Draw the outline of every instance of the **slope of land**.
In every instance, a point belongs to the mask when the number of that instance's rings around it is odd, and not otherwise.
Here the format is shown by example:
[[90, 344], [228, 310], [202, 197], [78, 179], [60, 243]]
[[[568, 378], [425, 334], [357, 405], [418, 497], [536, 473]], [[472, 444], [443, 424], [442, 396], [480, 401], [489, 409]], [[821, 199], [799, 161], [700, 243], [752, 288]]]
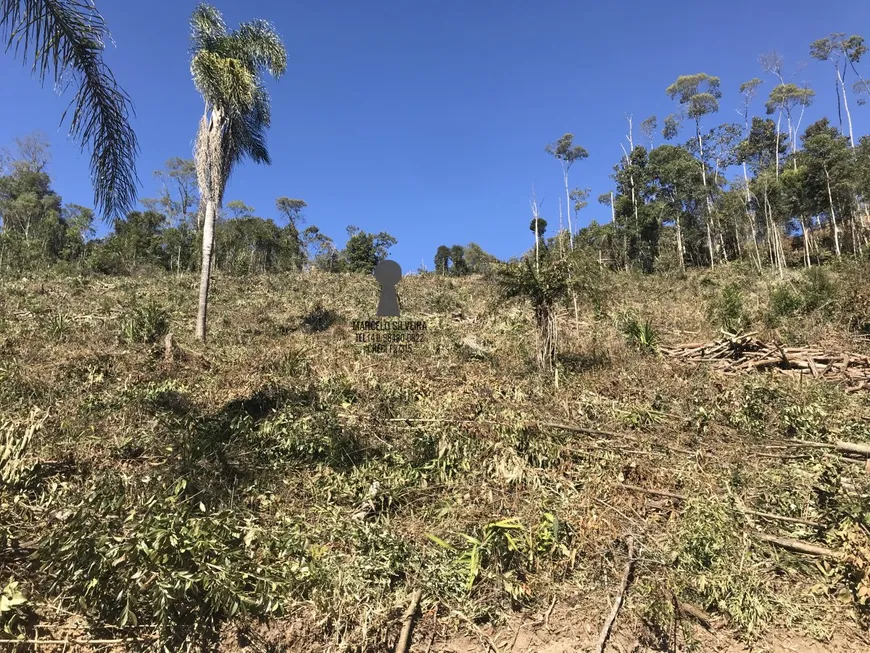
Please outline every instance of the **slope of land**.
[[[378, 301], [375, 280], [357, 275], [279, 275], [215, 280], [209, 343], [192, 339], [196, 281], [193, 277], [125, 278], [94, 277], [5, 280], [0, 287], [0, 563], [6, 599], [0, 614], [8, 639], [54, 641], [58, 651], [165, 646], [174, 651], [202, 641], [206, 651], [385, 651], [394, 647], [413, 591], [423, 590], [411, 651], [593, 651], [621, 586], [632, 541], [631, 574], [605, 650], [866, 651], [866, 605], [870, 596], [870, 476], [864, 457], [836, 448], [836, 442], [870, 445], [869, 393], [830, 379], [761, 368], [723, 375], [709, 363], [658, 353], [656, 345], [715, 342], [724, 327], [753, 331], [757, 341], [830, 353], [870, 354], [864, 336], [866, 268], [856, 265], [820, 274], [793, 273], [784, 283], [733, 267], [683, 276], [607, 276], [603, 301], [564, 309], [559, 322], [559, 378], [543, 377], [534, 366], [535, 337], [529, 308], [498, 304], [485, 278], [408, 277], [399, 284], [404, 320], [425, 321], [424, 340], [405, 353], [369, 353], [356, 340], [353, 321], [371, 318]], [[816, 547], [817, 556], [796, 552], [789, 540]]]

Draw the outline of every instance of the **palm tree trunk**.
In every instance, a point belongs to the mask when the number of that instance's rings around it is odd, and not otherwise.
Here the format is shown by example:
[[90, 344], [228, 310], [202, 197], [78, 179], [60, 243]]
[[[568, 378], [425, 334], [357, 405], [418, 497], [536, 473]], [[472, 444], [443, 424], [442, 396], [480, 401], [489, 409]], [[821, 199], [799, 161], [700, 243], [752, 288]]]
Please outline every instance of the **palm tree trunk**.
[[204, 342], [206, 338], [207, 309], [213, 248], [215, 219], [216, 213], [213, 201], [207, 200], [203, 227], [202, 256], [198, 314], [196, 328], [196, 337]]

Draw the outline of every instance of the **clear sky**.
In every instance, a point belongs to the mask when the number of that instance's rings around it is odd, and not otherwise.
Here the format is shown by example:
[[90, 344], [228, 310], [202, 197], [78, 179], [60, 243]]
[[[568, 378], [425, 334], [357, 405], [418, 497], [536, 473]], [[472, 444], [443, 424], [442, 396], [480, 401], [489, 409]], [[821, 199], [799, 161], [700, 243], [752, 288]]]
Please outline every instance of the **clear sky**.
[[[591, 155], [571, 169], [571, 186], [591, 187], [590, 205], [581, 214], [581, 224], [610, 221], [609, 210], [595, 199], [612, 189], [611, 173], [627, 134], [626, 114], [634, 114], [635, 126], [652, 113], [661, 119], [675, 108], [664, 90], [680, 74], [704, 72], [721, 77], [723, 93], [718, 121], [738, 121], [739, 84], [756, 75], [765, 80], [760, 96], [774, 86], [756, 62], [761, 53], [775, 49], [785, 57], [787, 74], [806, 64], [793, 81], [810, 83], [818, 94], [801, 127], [824, 115], [836, 119], [833, 69], [810, 58], [808, 43], [833, 31], [862, 34], [870, 40], [870, 5], [862, 0], [841, 2], [736, 0], [730, 3], [648, 2], [590, 3], [562, 0], [329, 0], [310, 2], [214, 0], [230, 26], [258, 17], [271, 21], [283, 37], [290, 56], [287, 75], [268, 85], [273, 101], [273, 125], [268, 136], [273, 165], [242, 164], [233, 175], [224, 200], [242, 199], [262, 217], [275, 217], [274, 198], [284, 195], [307, 201], [307, 219], [344, 246], [348, 223], [373, 232], [387, 230], [399, 240], [391, 255], [408, 273], [424, 262], [430, 270], [436, 246], [476, 242], [502, 259], [519, 254], [531, 245], [529, 198], [534, 184], [544, 217], [556, 228], [562, 180], [559, 164], [543, 151], [547, 143], [570, 131]], [[152, 175], [171, 156], [189, 157], [202, 106], [189, 74], [188, 18], [196, 3], [188, 0], [138, 2], [95, 0], [115, 37], [105, 59], [134, 102], [141, 153], [138, 165], [143, 197], [157, 196], [158, 188]], [[93, 205], [86, 153], [82, 154], [57, 124], [72, 94], [57, 98], [49, 84], [44, 89], [10, 53], [0, 58], [4, 100], [0, 104], [0, 145], [39, 129], [52, 140], [54, 188], [66, 202]], [[858, 107], [852, 104], [856, 136], [870, 132], [870, 106]], [[755, 113], [763, 115], [763, 100], [756, 99]], [[870, 76], [870, 55], [860, 69]]]

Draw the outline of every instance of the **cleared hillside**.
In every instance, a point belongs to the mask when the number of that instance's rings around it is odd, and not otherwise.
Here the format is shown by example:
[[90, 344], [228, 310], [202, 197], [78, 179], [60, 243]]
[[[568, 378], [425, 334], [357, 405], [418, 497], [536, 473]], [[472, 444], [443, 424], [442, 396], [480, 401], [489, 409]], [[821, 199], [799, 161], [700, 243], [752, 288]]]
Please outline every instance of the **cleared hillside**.
[[[608, 650], [743, 650], [743, 641], [767, 645], [769, 650], [866, 651], [866, 607], [870, 597], [870, 476], [865, 460], [835, 448], [836, 442], [870, 445], [869, 393], [828, 380], [766, 371], [729, 374], [657, 353], [657, 346], [709, 342], [738, 327], [764, 342], [867, 355], [865, 267], [853, 266], [768, 281], [734, 266], [682, 276], [605, 276], [602, 300], [564, 307], [559, 319], [559, 379], [541, 376], [534, 365], [535, 331], [528, 307], [499, 304], [485, 278], [407, 277], [399, 285], [403, 320], [426, 322], [423, 340], [406, 353], [366, 353], [353, 322], [372, 318], [378, 299], [375, 279], [341, 273], [215, 279], [208, 345], [193, 340], [197, 278], [85, 278], [5, 280], [0, 287], [0, 471], [0, 561], [7, 598], [0, 613], [9, 638], [55, 640], [57, 651], [164, 646], [173, 651], [204, 641], [205, 650], [388, 650], [396, 643], [413, 591], [423, 590], [411, 651], [593, 650], [620, 587], [631, 541], [632, 571]], [[806, 555], [781, 545], [787, 539], [815, 546], [823, 555]]]

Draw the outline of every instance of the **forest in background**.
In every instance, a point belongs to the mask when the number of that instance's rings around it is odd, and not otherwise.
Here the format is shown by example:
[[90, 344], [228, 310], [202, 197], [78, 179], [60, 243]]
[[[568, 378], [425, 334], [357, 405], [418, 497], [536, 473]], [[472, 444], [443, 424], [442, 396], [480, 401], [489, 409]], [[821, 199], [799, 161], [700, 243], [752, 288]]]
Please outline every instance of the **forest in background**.
[[[675, 112], [660, 121], [653, 115], [640, 122], [638, 136], [629, 116], [627, 144], [613, 170], [614, 190], [597, 198], [611, 213], [611, 222], [578, 228], [591, 191], [569, 184], [569, 171], [589, 154], [568, 132], [544, 149], [560, 163], [566, 196], [559, 201], [557, 229], [540, 215], [537, 202], [532, 199], [532, 246], [528, 252], [579, 247], [592, 251], [602, 265], [618, 270], [636, 269], [648, 273], [746, 260], [759, 269], [818, 265], [833, 258], [863, 255], [870, 233], [870, 137], [854, 135], [850, 106], [865, 104], [869, 88], [858, 68], [866, 51], [863, 37], [835, 34], [810, 44], [811, 57], [832, 67], [838, 108], [836, 119], [823, 118], [801, 129], [804, 112], [817, 96], [812, 88], [794, 83], [781, 56], [773, 52], [759, 58], [769, 82], [755, 77], [738, 87], [743, 102], [742, 121], [716, 123], [722, 91], [718, 77], [702, 73], [679, 76], [665, 91], [675, 104]], [[139, 208], [113, 220], [109, 234], [96, 240], [92, 209], [64, 202], [53, 190], [46, 168], [51, 156], [46, 138], [38, 134], [19, 138], [0, 164], [0, 271], [6, 274], [60, 265], [78, 273], [128, 274], [150, 266], [178, 273], [199, 271], [203, 218], [195, 160], [172, 157], [154, 176], [160, 188], [157, 198], [141, 198]], [[230, 275], [299, 270], [311, 266], [330, 271], [369, 271], [397, 242], [388, 232], [369, 233], [351, 225], [343, 249], [313, 224], [303, 228], [306, 201], [278, 196], [273, 211], [284, 227], [237, 199], [220, 208], [215, 229], [215, 269]], [[489, 272], [497, 260], [476, 243], [437, 247], [431, 266], [438, 273], [460, 274]]]

